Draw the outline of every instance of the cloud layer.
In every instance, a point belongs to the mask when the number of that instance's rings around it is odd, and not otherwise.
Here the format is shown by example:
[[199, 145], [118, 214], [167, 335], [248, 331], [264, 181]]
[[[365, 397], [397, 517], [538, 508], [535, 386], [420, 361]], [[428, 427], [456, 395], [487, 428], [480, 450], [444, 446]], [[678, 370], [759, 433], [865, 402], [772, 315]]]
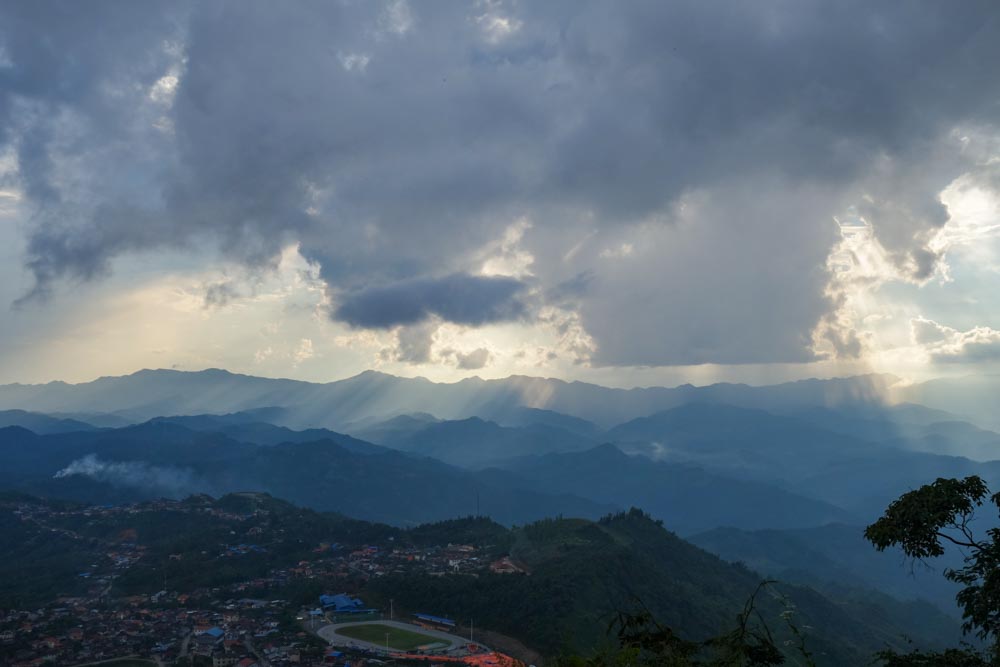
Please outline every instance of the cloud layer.
[[967, 331], [960, 331], [928, 319], [916, 319], [911, 322], [914, 343], [923, 348], [935, 361], [953, 362], [974, 361], [988, 361], [1000, 359], [1000, 330], [980, 326]]
[[421, 323], [434, 316], [453, 323], [472, 326], [515, 319], [525, 314], [525, 305], [518, 298], [525, 288], [524, 284], [515, 279], [495, 276], [476, 276], [464, 274], [454, 274], [438, 279], [421, 279], [364, 289], [345, 295], [333, 313], [335, 318], [356, 327], [377, 329]]
[[[24, 303], [38, 301], [62, 283], [100, 278], [123, 256], [210, 245], [224, 258], [260, 272], [272, 271], [289, 243], [317, 267], [327, 290], [330, 316], [355, 328], [398, 331], [397, 359], [426, 362], [437, 322], [473, 328], [513, 321], [550, 328], [563, 344], [557, 352], [597, 365], [803, 362], [824, 355], [859, 356], [865, 343], [843, 311], [850, 298], [831, 272], [829, 259], [843, 239], [834, 218], [850, 210], [870, 225], [896, 281], [922, 283], [940, 271], [943, 248], [932, 243], [949, 216], [938, 194], [982, 159], [968, 141], [998, 134], [1000, 27], [996, 3], [744, 2], [548, 2], [544, 3], [264, 2], [139, 5], [109, 1], [83, 4], [6, 3], [0, 17], [0, 143], [16, 166], [4, 179], [25, 197], [26, 267], [35, 282]], [[490, 362], [488, 347], [442, 356], [470, 371]], [[205, 304], [224, 305], [240, 296], [221, 283], [206, 290]]]

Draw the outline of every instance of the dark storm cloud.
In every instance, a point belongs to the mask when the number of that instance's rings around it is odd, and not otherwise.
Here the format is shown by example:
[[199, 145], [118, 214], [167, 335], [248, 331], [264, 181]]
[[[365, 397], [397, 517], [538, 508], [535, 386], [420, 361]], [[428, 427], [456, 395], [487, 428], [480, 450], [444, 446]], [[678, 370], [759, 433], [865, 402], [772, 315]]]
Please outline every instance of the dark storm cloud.
[[526, 314], [526, 307], [519, 297], [526, 287], [520, 281], [502, 277], [489, 277], [456, 274], [438, 279], [420, 279], [351, 293], [342, 298], [334, 313], [335, 318], [356, 327], [377, 329], [416, 324], [435, 316], [447, 321], [470, 326], [480, 326], [485, 324], [516, 319]]
[[[600, 364], [799, 361], [811, 358], [809, 333], [831, 309], [823, 266], [833, 242], [830, 217], [861, 201], [891, 259], [916, 280], [928, 277], [939, 259], [925, 240], [946, 218], [936, 195], [967, 163], [950, 132], [964, 125], [996, 131], [1000, 45], [997, 4], [990, 2], [684, 2], [406, 3], [395, 2], [205, 3], [6, 3], [0, 11], [0, 139], [18, 155], [20, 185], [34, 207], [26, 259], [41, 295], [62, 279], [91, 279], [107, 272], [115, 256], [209, 241], [234, 260], [266, 268], [288, 242], [296, 242], [342, 301], [332, 313], [355, 326], [386, 327], [435, 317], [471, 326], [520, 316], [517, 286], [474, 277], [481, 250], [521, 215], [534, 223], [524, 240], [542, 294], [561, 295], [582, 274], [588, 286], [570, 299], [597, 345]], [[619, 262], [602, 259], [597, 242], [618, 248], [637, 226], [680, 227], [679, 219], [702, 228], [679, 243], [663, 232], [643, 236], [660, 246]], [[677, 210], [691, 193], [714, 201], [704, 218], [689, 220]], [[177, 86], [158, 102], [150, 92], [160, 78], [174, 72]], [[764, 315], [744, 303], [766, 303]]]

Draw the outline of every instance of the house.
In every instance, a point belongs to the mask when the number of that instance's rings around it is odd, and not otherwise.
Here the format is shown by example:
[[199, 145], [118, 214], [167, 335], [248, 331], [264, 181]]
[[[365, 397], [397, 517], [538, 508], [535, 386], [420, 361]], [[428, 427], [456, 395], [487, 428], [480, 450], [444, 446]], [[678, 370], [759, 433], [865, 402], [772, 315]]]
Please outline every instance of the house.
[[215, 627], [195, 635], [192, 643], [199, 652], [208, 653], [217, 646], [221, 644], [225, 633], [219, 628]]
[[207, 627], [205, 626], [196, 626], [193, 632], [195, 636], [205, 635], [209, 635], [218, 640], [224, 636], [224, 631], [220, 628], [216, 626]]
[[509, 556], [505, 556], [491, 563], [490, 570], [495, 573], [502, 574], [511, 574], [524, 572], [523, 570], [515, 564], [512, 561]]

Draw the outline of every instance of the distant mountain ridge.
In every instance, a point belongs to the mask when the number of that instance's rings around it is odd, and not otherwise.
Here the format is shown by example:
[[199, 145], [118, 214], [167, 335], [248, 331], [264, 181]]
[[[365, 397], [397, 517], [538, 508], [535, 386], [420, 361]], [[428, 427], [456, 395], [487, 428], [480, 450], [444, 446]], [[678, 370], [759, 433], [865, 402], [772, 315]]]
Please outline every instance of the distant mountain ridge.
[[503, 523], [513, 524], [561, 514], [595, 518], [615, 507], [566, 494], [549, 494], [495, 482], [428, 458], [413, 456], [328, 432], [324, 438], [312, 439], [300, 432], [275, 445], [272, 431], [265, 428], [256, 433], [265, 444], [236, 440], [223, 433], [194, 430], [168, 420], [156, 420], [136, 426], [112, 430], [39, 435], [18, 426], [0, 428], [0, 455], [6, 463], [0, 470], [0, 489], [99, 503], [117, 503], [162, 497], [180, 498], [193, 493], [221, 494], [248, 489], [263, 490], [305, 506], [398, 525], [408, 525], [472, 514], [479, 505], [484, 513]]
[[893, 400], [923, 404], [949, 412], [965, 420], [972, 420], [984, 427], [995, 430], [1000, 430], [1000, 374], [980, 374], [972, 376], [932, 379], [925, 382], [902, 386], [894, 387], [890, 395]]
[[961, 557], [954, 551], [945, 556], [907, 565], [907, 558], [896, 548], [877, 553], [863, 537], [864, 527], [830, 523], [825, 526], [803, 529], [779, 530], [742, 530], [734, 528], [719, 528], [687, 537], [690, 542], [729, 561], [738, 561], [763, 574], [791, 582], [806, 582], [826, 592], [852, 587], [865, 587], [880, 590], [898, 599], [926, 599], [954, 615], [958, 614], [955, 597], [962, 586], [944, 579], [943, 569], [961, 567]]
[[474, 416], [506, 423], [522, 408], [544, 410], [595, 423], [604, 428], [661, 410], [694, 402], [721, 403], [744, 407], [791, 409], [819, 405], [881, 404], [896, 378], [883, 374], [821, 380], [808, 380], [758, 387], [740, 384], [618, 389], [591, 384], [517, 375], [498, 380], [471, 378], [448, 384], [435, 383], [423, 378], [402, 378], [371, 371], [346, 379], [323, 384], [240, 375], [217, 369], [203, 371], [145, 370], [121, 377], [104, 377], [88, 383], [74, 384], [59, 382], [37, 385], [16, 384], [0, 386], [0, 408], [18, 408], [46, 412], [75, 412], [110, 413], [140, 421], [163, 415], [220, 414], [263, 408], [284, 408], [282, 425], [298, 428], [319, 427], [338, 428], [367, 417], [385, 417], [412, 412], [426, 412], [447, 420]]
[[775, 485], [714, 474], [696, 466], [653, 461], [641, 456], [628, 456], [610, 443], [586, 451], [566, 453], [553, 453], [509, 461], [504, 468], [531, 482], [533, 488], [544, 488], [554, 492], [573, 494], [620, 506], [641, 506], [675, 532], [683, 536], [702, 530], [709, 526], [736, 525], [749, 529], [765, 526], [775, 528], [808, 527], [855, 519], [850, 513], [827, 503], [794, 493]]
[[[381, 445], [438, 459], [450, 464], [473, 469], [477, 469], [499, 464], [512, 458], [550, 452], [579, 451], [594, 447], [599, 441], [547, 424], [533, 424], [509, 427], [475, 417], [457, 420], [427, 422], [405, 417], [395, 418], [369, 429], [356, 432], [358, 436]], [[595, 431], [594, 436], [601, 436], [600, 431]]]
[[29, 429], [36, 433], [45, 434], [95, 430], [95, 426], [80, 420], [68, 418], [61, 418], [24, 410], [15, 409], [13, 410], [0, 410], [0, 427], [17, 426]]
[[606, 436], [626, 452], [639, 453], [670, 462], [693, 464], [722, 475], [775, 484], [789, 491], [831, 504], [873, 521], [889, 503], [904, 492], [940, 477], [963, 477], [974, 474], [982, 476], [992, 484], [1000, 483], [1000, 461], [979, 462], [962, 457], [929, 453], [902, 447], [900, 441], [872, 441], [823, 428], [801, 418], [776, 415], [766, 411], [722, 405], [690, 404], [633, 420], [610, 430]]
[[[328, 384], [258, 378], [215, 369], [196, 372], [153, 370], [76, 385], [61, 383], [0, 386], [0, 407], [64, 414], [97, 415], [104, 413], [141, 422], [154, 419], [255, 444], [272, 446], [329, 439], [360, 455], [371, 441], [417, 456], [427, 456], [472, 470], [504, 465], [514, 458], [589, 451], [599, 444], [613, 442], [623, 451], [675, 464], [688, 464], [718, 478], [769, 485], [772, 499], [778, 491], [842, 509], [848, 516], [831, 516], [831, 521], [870, 520], [901, 492], [940, 476], [980, 474], [992, 482], [1000, 479], [1000, 463], [969, 460], [953, 454], [976, 453], [981, 461], [1000, 448], [1000, 435], [954, 420], [953, 415], [917, 405], [885, 405], [883, 398], [894, 377], [874, 375], [826, 380], [811, 380], [760, 387], [726, 384], [621, 390], [582, 383], [516, 376], [500, 380], [469, 379], [448, 385], [370, 372]], [[791, 527], [799, 524], [779, 523], [771, 527]], [[21, 420], [38, 418], [19, 412]], [[356, 438], [342, 435], [348, 427]], [[628, 487], [627, 478], [615, 482]]]
[[[722, 526], [785, 528], [811, 524], [793, 521], [785, 506], [792, 498], [809, 499], [800, 503], [813, 522], [873, 520], [898, 494], [941, 476], [981, 475], [992, 483], [1000, 481], [1000, 461], [981, 462], [927, 451], [963, 453], [971, 448], [988, 456], [1000, 443], [1000, 435], [949, 419], [951, 415], [916, 405], [888, 406], [870, 403], [817, 404], [858, 381], [871, 389], [870, 378], [807, 382], [769, 387], [738, 387], [744, 402], [768, 403], [768, 409], [735, 405], [713, 400], [694, 400], [625, 421], [606, 431], [584, 418], [487, 398], [511, 390], [513, 379], [444, 385], [371, 373], [328, 385], [237, 376], [223, 371], [199, 372], [149, 371], [122, 378], [107, 378], [86, 385], [0, 386], [0, 401], [12, 392], [64, 414], [95, 414], [121, 400], [133, 418], [150, 411], [182, 410], [171, 417], [154, 417], [151, 423], [167, 424], [263, 447], [331, 440], [354, 454], [386, 453], [369, 441], [404, 452], [406, 457], [428, 457], [471, 470], [506, 466], [514, 459], [592, 451], [599, 443], [615, 443], [619, 450], [667, 463], [686, 465], [691, 477], [709, 477], [747, 490], [748, 497], [771, 500], [759, 509], [765, 514], [778, 506], [786, 518], [770, 523], [737, 521], [746, 505], [735, 498], [729, 513], [714, 512]], [[532, 379], [545, 384], [550, 401], [558, 403], [558, 389], [580, 386], [611, 401], [649, 391], [661, 396], [674, 390], [611, 390], [591, 385]], [[628, 475], [610, 480], [630, 493], [613, 499], [577, 486], [576, 495], [600, 503], [636, 504], [653, 481], [633, 487]], [[67, 424], [39, 413], [7, 411], [9, 422], [46, 432], [39, 424], [62, 428]], [[457, 401], [447, 411], [483, 410], [497, 417], [439, 418], [424, 408], [447, 399]], [[640, 502], [663, 517], [677, 517], [664, 509], [685, 502], [676, 494], [666, 506], [650, 496]], [[298, 425], [307, 421], [346, 421], [356, 438], [325, 427]], [[717, 397], [738, 386], [712, 385], [700, 395], [682, 387], [687, 396]], [[700, 530], [712, 527], [702, 520], [710, 513], [698, 513], [699, 520], [677, 529]], [[385, 409], [399, 414], [387, 420], [365, 415]], [[532, 491], [544, 490], [544, 476], [537, 476]], [[457, 388], [470, 389], [460, 400], [451, 394]], [[850, 391], [851, 400], [869, 393]], [[707, 508], [715, 501], [702, 494]], [[205, 409], [217, 409], [219, 414], [204, 414]], [[474, 386], [485, 387], [477, 398]], [[519, 470], [521, 479], [533, 477]], [[77, 428], [95, 430], [84, 423]]]

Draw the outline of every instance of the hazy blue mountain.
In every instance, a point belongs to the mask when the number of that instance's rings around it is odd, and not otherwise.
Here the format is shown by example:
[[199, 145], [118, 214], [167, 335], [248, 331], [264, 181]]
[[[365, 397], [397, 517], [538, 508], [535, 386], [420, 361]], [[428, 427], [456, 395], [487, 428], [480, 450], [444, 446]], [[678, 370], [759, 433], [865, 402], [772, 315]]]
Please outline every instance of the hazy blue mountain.
[[210, 415], [159, 417], [150, 422], [155, 422], [176, 424], [195, 431], [218, 433], [238, 441], [260, 445], [276, 445], [286, 443], [314, 442], [321, 440], [329, 440], [349, 451], [361, 454], [371, 454], [386, 453], [386, 448], [353, 437], [326, 429], [308, 429], [299, 431], [267, 423], [252, 421], [240, 421], [244, 418], [249, 419], [257, 417], [257, 411], [220, 416]]
[[22, 410], [0, 410], [0, 427], [19, 426], [30, 430], [36, 433], [45, 434], [96, 430], [94, 425], [74, 419], [53, 417], [48, 415]]
[[363, 420], [346, 425], [345, 430], [354, 434], [358, 437], [374, 443], [379, 444], [404, 439], [409, 437], [430, 425], [441, 421], [431, 415], [422, 413], [400, 415], [384, 420], [373, 418]]
[[584, 452], [556, 454], [519, 459], [508, 463], [505, 468], [539, 488], [587, 497], [599, 502], [642, 507], [673, 531], [685, 535], [717, 526], [764, 527], [780, 528], [813, 526], [854, 519], [849, 513], [834, 506], [763, 483], [721, 476], [690, 465], [655, 462], [641, 456], [628, 456], [612, 445], [606, 444]]
[[892, 396], [897, 400], [917, 403], [953, 413], [963, 420], [971, 421], [984, 427], [1000, 431], [1000, 375], [981, 374], [954, 378], [940, 378], [893, 389]]
[[811, 584], [825, 591], [862, 587], [878, 590], [902, 600], [925, 599], [952, 613], [957, 613], [955, 594], [962, 588], [942, 576], [943, 569], [960, 565], [960, 558], [954, 551], [942, 557], [915, 564], [895, 548], [879, 553], [863, 537], [864, 526], [858, 525], [831, 524], [824, 526], [804, 529], [747, 531], [734, 528], [718, 528], [688, 537], [692, 543], [729, 561], [740, 562], [761, 573], [787, 581]]
[[503, 523], [519, 523], [554, 515], [597, 517], [613, 506], [566, 495], [554, 495], [495, 483], [434, 460], [386, 450], [381, 453], [358, 454], [332, 440], [262, 445], [237, 441], [220, 433], [196, 431], [167, 421], [156, 421], [112, 431], [39, 435], [19, 427], [0, 428], [0, 452], [6, 463], [0, 471], [0, 488], [95, 502], [111, 502], [158, 497], [181, 497], [194, 493], [218, 494], [249, 489], [266, 491], [302, 505], [395, 524], [408, 524], [471, 514], [478, 504], [482, 512]]
[[967, 422], [941, 422], [919, 428], [890, 440], [885, 443], [902, 449], [970, 458], [979, 461], [991, 461], [1000, 459], [1000, 434], [979, 428]]
[[835, 409], [815, 407], [794, 412], [790, 414], [817, 427], [867, 440], [883, 442], [896, 448], [965, 457], [981, 461], [1000, 459], [1000, 434], [961, 420], [950, 413], [911, 404], [877, 407], [860, 406]]
[[108, 413], [84, 412], [47, 412], [48, 416], [59, 419], [65, 419], [82, 422], [98, 428], [120, 428], [136, 424], [137, 420], [129, 419], [122, 416]]
[[104, 412], [135, 420], [147, 420], [161, 415], [201, 414], [208, 413], [221, 414], [266, 407], [280, 407], [307, 402], [311, 388], [318, 385], [288, 380], [277, 380], [233, 374], [223, 370], [214, 369], [193, 373], [164, 370], [145, 370], [122, 377], [105, 377], [91, 382], [75, 385], [59, 382], [37, 385], [7, 385], [0, 388], [0, 406], [20, 407], [31, 404], [38, 412]]
[[515, 457], [553, 452], [576, 451], [593, 447], [597, 442], [584, 436], [556, 427], [537, 423], [520, 427], [506, 427], [475, 417], [462, 420], [431, 422], [417, 420], [410, 417], [398, 417], [389, 421], [359, 432], [358, 435], [388, 447], [432, 457], [454, 465], [473, 469], [487, 467]]
[[732, 472], [742, 477], [791, 480], [824, 468], [831, 463], [851, 459], [868, 457], [885, 448], [873, 443], [816, 427], [800, 419], [776, 415], [760, 410], [713, 404], [693, 404], [660, 412], [624, 423], [607, 432], [610, 442], [644, 444], [639, 450], [669, 461], [690, 462]]
[[526, 407], [515, 407], [505, 411], [496, 411], [490, 415], [490, 419], [503, 426], [518, 427], [541, 425], [556, 428], [594, 440], [600, 439], [604, 431], [591, 421], [549, 410]]
[[565, 494], [552, 494], [521, 489], [484, 480], [462, 472], [432, 459], [414, 459], [395, 452], [378, 455], [358, 455], [326, 442], [288, 444], [259, 449], [253, 459], [242, 463], [230, 478], [233, 487], [245, 488], [249, 480], [261, 480], [251, 488], [264, 488], [274, 494], [308, 507], [337, 511], [349, 516], [398, 524], [411, 524], [472, 514], [477, 510], [501, 523], [512, 524], [560, 514], [593, 518], [607, 511], [610, 506]]
[[370, 371], [344, 380], [323, 384], [245, 376], [214, 369], [196, 372], [146, 370], [122, 377], [108, 377], [76, 385], [59, 382], [37, 385], [0, 385], [0, 408], [18, 408], [44, 412], [104, 412], [139, 421], [163, 415], [232, 413], [268, 407], [286, 409], [278, 418], [257, 419], [295, 428], [327, 427], [337, 429], [366, 418], [422, 412], [453, 420], [475, 416], [512, 424], [524, 423], [519, 408], [541, 409], [586, 420], [605, 427], [688, 403], [723, 403], [745, 407], [788, 410], [798, 407], [867, 404], [880, 404], [894, 378], [882, 374], [825, 380], [807, 380], [762, 387], [737, 384], [616, 389], [591, 384], [522, 376], [493, 380], [471, 378], [450, 384], [434, 383], [423, 378], [401, 378]]
[[860, 514], [867, 520], [875, 518], [887, 505], [901, 494], [941, 477], [950, 478], [961, 478], [971, 475], [978, 475], [986, 480], [991, 487], [1000, 489], [1000, 461], [978, 462], [966, 458], [888, 449], [868, 457], [838, 462], [816, 472], [802, 477], [788, 486], [792, 489], [834, 503]]
[[802, 419], [729, 406], [700, 404], [684, 406], [627, 422], [608, 432], [608, 437], [626, 451], [644, 453], [664, 461], [695, 464], [725, 475], [779, 484], [788, 490], [841, 507], [867, 520], [876, 517], [888, 503], [904, 492], [940, 477], [960, 477], [977, 474], [994, 483], [1000, 482], [1000, 461], [978, 462], [964, 458], [911, 451], [819, 428]]
[[843, 425], [863, 425], [870, 429], [870, 434], [876, 439], [892, 436], [892, 427], [899, 424], [918, 425], [927, 425], [938, 422], [959, 420], [955, 414], [913, 403], [883, 404], [858, 403], [838, 406], [813, 406], [788, 410], [773, 409], [768, 411], [801, 418], [818, 426], [830, 427], [834, 430]]
[[[0, 479], [9, 484], [39, 478], [50, 480], [55, 473], [89, 454], [93, 454], [107, 461], [133, 463], [137, 466], [166, 466], [173, 470], [182, 467], [191, 472], [193, 464], [203, 469], [218, 463], [232, 461], [245, 453], [249, 446], [215, 433], [203, 433], [168, 423], [148, 423], [119, 429], [44, 435], [39, 435], [18, 427], [0, 428], [0, 450], [6, 464], [0, 471]], [[155, 482], [155, 475], [150, 475], [146, 482]], [[112, 470], [109, 475], [118, 474]]]
[[[941, 476], [981, 475], [993, 483], [1000, 481], [1000, 463], [975, 461], [942, 453], [974, 451], [984, 459], [994, 446], [993, 433], [959, 421], [949, 413], [910, 404], [887, 406], [880, 401], [893, 377], [879, 376], [804, 381], [763, 387], [730, 384], [623, 390], [582, 383], [516, 376], [500, 380], [470, 379], [448, 385], [369, 372], [345, 380], [324, 384], [258, 378], [213, 370], [200, 372], [148, 371], [81, 384], [11, 385], [0, 387], [0, 407], [58, 413], [111, 414], [124, 419], [150, 419], [166, 415], [181, 415], [164, 420], [206, 439], [212, 433], [227, 441], [271, 446], [328, 439], [355, 453], [366, 451], [365, 445], [340, 434], [338, 424], [351, 425], [353, 435], [417, 455], [429, 456], [476, 469], [520, 456], [587, 450], [602, 442], [615, 442], [625, 453], [641, 453], [660, 462], [692, 465], [708, 474], [760, 484], [840, 508], [865, 522], [901, 493]], [[619, 423], [604, 434], [599, 428], [614, 421]], [[628, 487], [628, 477], [613, 482]]]
[[155, 417], [154, 419], [168, 420], [201, 430], [205, 430], [223, 425], [264, 424], [276, 425], [281, 423], [286, 416], [288, 409], [274, 406], [267, 406], [237, 412], [221, 414], [165, 415]]

